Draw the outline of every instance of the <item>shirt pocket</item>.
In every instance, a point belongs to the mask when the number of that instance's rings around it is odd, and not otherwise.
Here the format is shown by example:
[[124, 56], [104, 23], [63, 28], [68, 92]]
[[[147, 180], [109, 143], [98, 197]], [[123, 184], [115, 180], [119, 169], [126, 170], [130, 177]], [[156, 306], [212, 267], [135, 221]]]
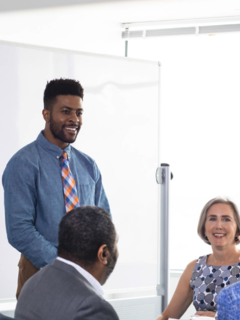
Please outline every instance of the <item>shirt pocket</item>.
[[87, 184], [89, 185], [78, 184], [78, 190], [79, 200], [80, 206], [85, 205], [95, 205], [95, 185]]

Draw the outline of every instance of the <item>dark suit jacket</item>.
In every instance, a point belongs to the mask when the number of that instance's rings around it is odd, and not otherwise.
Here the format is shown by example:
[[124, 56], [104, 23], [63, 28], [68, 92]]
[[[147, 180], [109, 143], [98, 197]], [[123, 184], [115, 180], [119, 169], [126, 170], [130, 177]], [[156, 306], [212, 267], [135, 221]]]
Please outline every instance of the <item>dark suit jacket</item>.
[[4, 315], [1, 313], [0, 314], [0, 320], [15, 320], [13, 319], [18, 320], [16, 318], [12, 318]]
[[20, 294], [15, 313], [15, 317], [26, 320], [110, 320], [120, 320], [112, 306], [99, 295], [96, 292], [90, 283], [72, 266], [58, 260], [54, 260], [52, 264], [43, 268], [26, 282]]

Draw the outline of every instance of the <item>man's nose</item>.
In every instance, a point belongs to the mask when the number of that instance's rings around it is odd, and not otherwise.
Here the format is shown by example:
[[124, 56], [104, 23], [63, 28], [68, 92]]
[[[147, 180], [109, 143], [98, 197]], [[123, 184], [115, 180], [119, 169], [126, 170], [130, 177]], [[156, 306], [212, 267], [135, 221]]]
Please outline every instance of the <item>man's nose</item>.
[[79, 123], [79, 118], [76, 113], [71, 113], [70, 116], [70, 120], [75, 123]]

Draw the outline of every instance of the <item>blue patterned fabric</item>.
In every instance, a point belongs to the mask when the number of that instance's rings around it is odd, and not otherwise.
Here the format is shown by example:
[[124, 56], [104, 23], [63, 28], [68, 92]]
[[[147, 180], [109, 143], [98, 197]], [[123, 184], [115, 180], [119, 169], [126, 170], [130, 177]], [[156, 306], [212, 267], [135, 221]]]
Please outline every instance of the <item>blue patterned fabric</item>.
[[198, 259], [195, 265], [192, 276], [190, 281], [190, 285], [193, 290], [193, 304], [197, 311], [211, 311], [216, 312], [217, 300], [218, 293], [224, 288], [240, 280], [240, 262], [236, 264], [224, 266], [216, 266], [208, 265], [206, 262], [209, 255], [203, 256]]
[[218, 303], [218, 308], [217, 306], [218, 312], [218, 320], [240, 320], [240, 282], [232, 285], [228, 287], [220, 292], [217, 299]]

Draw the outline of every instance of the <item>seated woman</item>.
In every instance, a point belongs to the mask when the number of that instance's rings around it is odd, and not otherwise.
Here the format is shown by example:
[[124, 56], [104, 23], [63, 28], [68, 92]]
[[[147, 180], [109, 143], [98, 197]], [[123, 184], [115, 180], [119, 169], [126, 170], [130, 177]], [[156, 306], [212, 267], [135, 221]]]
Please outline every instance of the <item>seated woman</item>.
[[214, 317], [217, 310], [216, 306], [217, 296], [222, 289], [240, 280], [240, 252], [235, 245], [239, 243], [238, 237], [240, 234], [240, 219], [238, 210], [235, 204], [231, 201], [220, 198], [214, 198], [205, 205], [201, 213], [198, 225], [198, 233], [201, 239], [212, 247], [212, 253], [191, 262], [184, 271], [180, 279], [175, 292], [169, 304], [162, 314], [156, 320], [166, 320], [170, 318], [180, 319], [192, 302], [196, 309], [196, 315]]

